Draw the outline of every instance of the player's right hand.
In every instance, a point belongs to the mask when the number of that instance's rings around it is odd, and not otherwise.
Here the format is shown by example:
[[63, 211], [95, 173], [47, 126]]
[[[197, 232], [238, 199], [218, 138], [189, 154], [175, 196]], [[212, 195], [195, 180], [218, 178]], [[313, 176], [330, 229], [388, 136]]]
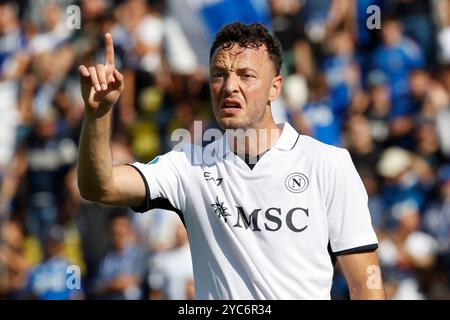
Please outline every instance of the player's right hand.
[[112, 35], [109, 33], [105, 33], [105, 64], [99, 64], [96, 66], [91, 66], [88, 68], [84, 65], [79, 65], [81, 91], [87, 113], [88, 112], [92, 111], [100, 115], [106, 113], [118, 100], [124, 88], [123, 75], [115, 68], [114, 59], [114, 52]]

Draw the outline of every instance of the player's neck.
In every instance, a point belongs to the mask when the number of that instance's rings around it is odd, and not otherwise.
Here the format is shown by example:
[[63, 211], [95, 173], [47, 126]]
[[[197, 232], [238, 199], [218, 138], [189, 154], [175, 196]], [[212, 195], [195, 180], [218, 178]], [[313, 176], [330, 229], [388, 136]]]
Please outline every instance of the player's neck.
[[256, 157], [261, 154], [272, 148], [278, 140], [283, 130], [276, 126], [275, 122], [273, 122], [266, 126], [258, 128], [251, 128], [239, 130], [235, 130], [231, 132], [230, 138], [230, 147], [233, 152], [240, 155], [251, 157]]

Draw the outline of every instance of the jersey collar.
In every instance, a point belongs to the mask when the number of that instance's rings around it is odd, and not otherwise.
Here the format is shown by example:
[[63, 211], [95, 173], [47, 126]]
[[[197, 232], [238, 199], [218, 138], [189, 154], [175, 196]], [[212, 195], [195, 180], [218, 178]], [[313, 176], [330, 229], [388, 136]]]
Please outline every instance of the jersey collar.
[[283, 129], [280, 137], [274, 146], [274, 148], [276, 148], [283, 151], [287, 151], [292, 150], [297, 143], [300, 136], [300, 135], [290, 124], [286, 122], [286, 123], [277, 124], [278, 127]]
[[[274, 148], [284, 151], [292, 150], [298, 141], [300, 135], [288, 122], [284, 123], [277, 124], [278, 128], [282, 128], [282, 132], [278, 140], [273, 147]], [[222, 156], [223, 158], [230, 153], [233, 154], [228, 142], [229, 137], [225, 133], [222, 138], [217, 142], [219, 142], [218, 149], [218, 155]]]

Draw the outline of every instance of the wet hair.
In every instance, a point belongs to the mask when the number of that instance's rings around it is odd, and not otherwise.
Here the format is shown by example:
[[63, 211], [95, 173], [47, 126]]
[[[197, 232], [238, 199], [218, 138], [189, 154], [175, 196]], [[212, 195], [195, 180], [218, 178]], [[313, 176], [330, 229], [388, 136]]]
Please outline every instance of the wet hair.
[[264, 45], [278, 75], [280, 72], [282, 61], [282, 50], [279, 41], [273, 36], [269, 32], [263, 25], [258, 23], [248, 24], [244, 24], [239, 22], [235, 22], [224, 26], [216, 35], [210, 50], [210, 60], [215, 52], [219, 47], [223, 50], [231, 50], [235, 44], [236, 44], [243, 48], [248, 48], [257, 49]]

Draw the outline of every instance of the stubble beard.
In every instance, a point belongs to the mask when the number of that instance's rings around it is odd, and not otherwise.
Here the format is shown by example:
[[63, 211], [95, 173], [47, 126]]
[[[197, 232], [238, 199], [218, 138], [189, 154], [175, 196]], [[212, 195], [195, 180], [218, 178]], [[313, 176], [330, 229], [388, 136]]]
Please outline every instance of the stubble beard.
[[220, 120], [218, 118], [216, 114], [216, 120], [217, 122], [223, 130], [236, 130], [241, 129], [239, 130], [259, 129], [263, 127], [261, 125], [264, 121], [266, 109], [265, 111], [257, 114], [252, 115], [252, 114], [248, 115], [243, 119], [237, 118], [235, 119], [230, 117], [224, 118]]

